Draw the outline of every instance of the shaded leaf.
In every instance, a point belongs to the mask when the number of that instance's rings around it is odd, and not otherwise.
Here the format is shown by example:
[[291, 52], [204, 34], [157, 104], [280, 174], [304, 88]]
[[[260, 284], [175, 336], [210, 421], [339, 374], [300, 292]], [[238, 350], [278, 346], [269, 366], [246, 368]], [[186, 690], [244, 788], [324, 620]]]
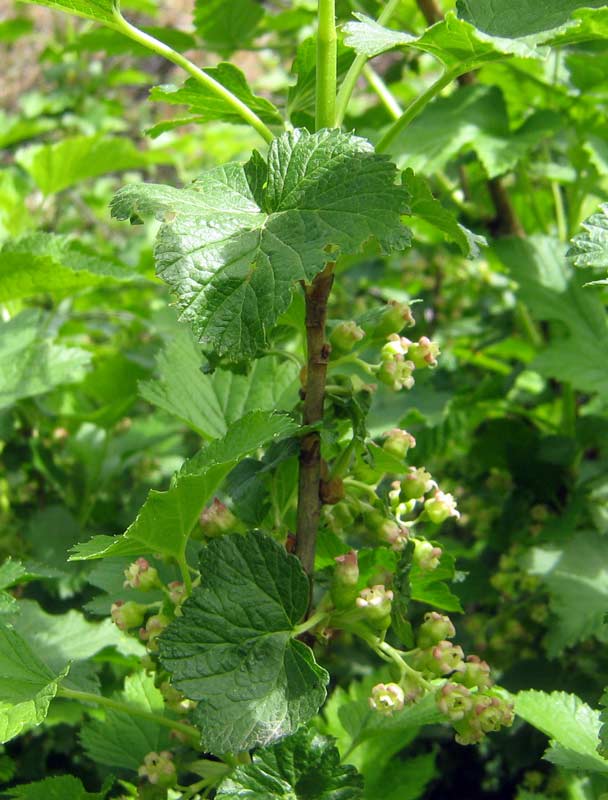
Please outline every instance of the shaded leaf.
[[147, 498], [136, 519], [121, 537], [99, 535], [75, 547], [69, 560], [83, 560], [114, 556], [136, 556], [148, 553], [159, 553], [175, 558], [180, 558], [186, 542], [203, 509], [232, 468], [247, 455], [270, 442], [296, 433], [299, 427], [289, 416], [268, 412], [252, 412], [234, 424], [224, 438], [213, 441], [197, 455], [185, 462], [174, 478], [172, 485], [167, 492], [150, 491]]
[[264, 14], [263, 8], [253, 0], [232, 0], [228, 4], [223, 0], [196, 0], [194, 18], [197, 33], [204, 42], [207, 47], [221, 53], [229, 53], [246, 48], [254, 34], [257, 26]]
[[107, 781], [100, 793], [91, 793], [87, 792], [79, 779], [69, 775], [47, 778], [38, 782], [20, 785], [4, 791], [7, 797], [14, 798], [18, 800], [104, 800], [112, 785], [112, 780]]
[[[147, 754], [167, 749], [170, 743], [169, 731], [152, 720], [136, 716], [112, 709], [108, 709], [104, 720], [92, 720], [84, 724], [80, 734], [80, 741], [88, 755], [94, 762], [110, 766], [136, 771]], [[164, 711], [164, 702], [162, 694], [154, 685], [154, 678], [142, 671], [126, 677], [124, 690], [119, 697], [122, 701], [144, 712], [163, 715]]]
[[504, 3], [499, 0], [458, 0], [457, 5], [459, 15], [479, 29], [495, 36], [512, 37], [523, 37], [550, 31], [563, 25], [569, 21], [574, 11], [581, 8], [598, 8], [605, 5], [604, 0], [547, 0], [541, 3], [534, 3], [529, 0], [512, 0], [508, 3]]

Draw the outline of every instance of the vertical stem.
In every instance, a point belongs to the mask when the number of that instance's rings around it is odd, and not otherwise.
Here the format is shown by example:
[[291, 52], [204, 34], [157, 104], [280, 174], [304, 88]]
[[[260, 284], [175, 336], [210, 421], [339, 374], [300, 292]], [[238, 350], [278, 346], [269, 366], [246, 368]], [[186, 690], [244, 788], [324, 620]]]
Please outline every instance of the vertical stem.
[[335, 18], [335, 0], [319, 0], [318, 7], [317, 58], [316, 87], [316, 129], [335, 127], [336, 113], [337, 57], [337, 40]]
[[[333, 281], [333, 263], [329, 263], [324, 270], [315, 278], [310, 286], [305, 286], [306, 300], [307, 374], [304, 398], [303, 425], [312, 425], [322, 420], [327, 369], [330, 355], [330, 346], [325, 338], [327, 304]], [[320, 490], [321, 468], [320, 435], [317, 431], [308, 434], [302, 438], [300, 448], [300, 468], [299, 477], [296, 546], [296, 554], [300, 559], [303, 567], [309, 575], [313, 574], [316, 543], [321, 507]]]
[[[358, 79], [368, 59], [366, 55], [357, 55], [347, 73], [343, 81], [337, 96], [337, 108], [335, 122], [336, 126], [340, 126], [344, 119], [349, 101]], [[383, 26], [388, 22], [400, 4], [402, 0], [389, 0], [378, 18], [378, 23]]]

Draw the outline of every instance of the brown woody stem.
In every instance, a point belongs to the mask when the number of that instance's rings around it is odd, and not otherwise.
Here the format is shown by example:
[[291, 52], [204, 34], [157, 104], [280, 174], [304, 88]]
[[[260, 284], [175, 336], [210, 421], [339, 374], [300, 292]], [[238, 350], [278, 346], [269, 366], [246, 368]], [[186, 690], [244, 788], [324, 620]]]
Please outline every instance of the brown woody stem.
[[[520, 237], [525, 237], [525, 232], [512, 204], [503, 182], [499, 176], [488, 181], [488, 187], [496, 212], [494, 220], [490, 224], [490, 228], [495, 235], [510, 235]], [[440, 21], [444, 18], [441, 10], [435, 0], [417, 0], [419, 8], [426, 20], [428, 25], [432, 25]], [[458, 82], [463, 86], [475, 84], [475, 74], [470, 72], [458, 76]]]
[[[330, 346], [325, 337], [327, 304], [333, 281], [334, 264], [330, 263], [313, 281], [310, 286], [305, 286], [307, 354], [307, 366], [304, 392], [303, 425], [314, 425], [322, 420], [327, 369], [330, 355]], [[321, 471], [321, 445], [319, 432], [315, 431], [304, 436], [301, 441], [296, 541], [296, 553], [308, 575], [313, 575], [316, 541], [321, 509], [320, 489]]]

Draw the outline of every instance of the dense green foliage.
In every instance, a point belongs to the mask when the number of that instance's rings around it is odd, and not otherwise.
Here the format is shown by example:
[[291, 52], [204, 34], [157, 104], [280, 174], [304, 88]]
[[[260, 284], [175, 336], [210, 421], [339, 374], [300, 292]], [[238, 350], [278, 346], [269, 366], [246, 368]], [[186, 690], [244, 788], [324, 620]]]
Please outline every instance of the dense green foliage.
[[390, 0], [196, 1], [190, 14], [153, 1], [27, 0], [0, 22], [0, 44], [7, 62], [32, 75], [1, 114], [0, 234], [0, 797], [30, 800], [258, 798], [300, 800], [605, 800], [608, 795], [608, 409], [608, 293], [608, 5], [595, 0]]

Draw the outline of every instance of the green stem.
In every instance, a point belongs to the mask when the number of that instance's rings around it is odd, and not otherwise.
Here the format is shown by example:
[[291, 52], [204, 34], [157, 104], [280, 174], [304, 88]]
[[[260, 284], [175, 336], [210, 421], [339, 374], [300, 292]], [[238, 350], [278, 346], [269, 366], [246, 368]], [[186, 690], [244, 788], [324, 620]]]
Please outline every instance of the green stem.
[[177, 561], [178, 565], [180, 569], [186, 593], [186, 597], [189, 597], [192, 591], [192, 582], [189, 565], [188, 565], [185, 553], [183, 553]]
[[375, 92], [382, 104], [393, 120], [398, 120], [403, 113], [402, 108], [383, 80], [368, 63], [363, 67], [363, 75], [371, 89]]
[[242, 119], [258, 132], [266, 142], [271, 142], [274, 137], [271, 131], [258, 116], [242, 101], [220, 83], [210, 76], [184, 56], [159, 40], [139, 29], [127, 21], [115, 7], [114, 11], [115, 27], [119, 32], [146, 48], [170, 61], [183, 69], [200, 84], [226, 101]]
[[150, 712], [124, 702], [91, 693], [73, 690], [60, 686], [56, 696], [82, 703], [97, 705], [117, 711], [132, 716], [150, 720], [162, 726], [182, 733], [192, 739], [195, 747], [199, 746], [200, 735], [197, 729], [185, 723], [170, 719], [161, 715]]
[[420, 673], [409, 665], [402, 657], [400, 652], [385, 642], [379, 641], [375, 648], [388, 656], [398, 667], [401, 671], [403, 675], [407, 675], [427, 691], [432, 690], [434, 686], [424, 679]]
[[399, 119], [395, 121], [384, 135], [376, 146], [376, 152], [383, 152], [387, 150], [398, 135], [421, 113], [431, 100], [435, 98], [440, 92], [461, 74], [462, 68], [445, 71], [431, 86], [414, 100], [403, 113]]
[[292, 632], [292, 637], [296, 638], [311, 629], [315, 627], [324, 620], [329, 618], [329, 612], [322, 610], [314, 613], [309, 618], [299, 625], [294, 628]]
[[329, 128], [334, 128], [336, 124], [337, 51], [337, 39], [335, 19], [335, 0], [318, 0], [318, 9], [317, 56], [316, 89], [316, 129]]
[[[357, 55], [346, 75], [339, 90], [336, 105], [335, 125], [338, 126], [342, 124], [351, 97], [358, 79], [368, 60], [367, 56], [363, 55]], [[388, 22], [400, 4], [402, 0], [388, 0], [387, 4], [378, 18], [378, 23], [383, 26]]]
[[551, 181], [551, 188], [554, 201], [558, 234], [560, 241], [567, 242], [568, 238], [568, 226], [565, 208], [564, 201], [560, 185], [555, 181]]
[[356, 489], [363, 491], [376, 500], [378, 500], [378, 496], [375, 488], [362, 482], [355, 479], [349, 478], [345, 478], [342, 483], [346, 486], [350, 486]]

